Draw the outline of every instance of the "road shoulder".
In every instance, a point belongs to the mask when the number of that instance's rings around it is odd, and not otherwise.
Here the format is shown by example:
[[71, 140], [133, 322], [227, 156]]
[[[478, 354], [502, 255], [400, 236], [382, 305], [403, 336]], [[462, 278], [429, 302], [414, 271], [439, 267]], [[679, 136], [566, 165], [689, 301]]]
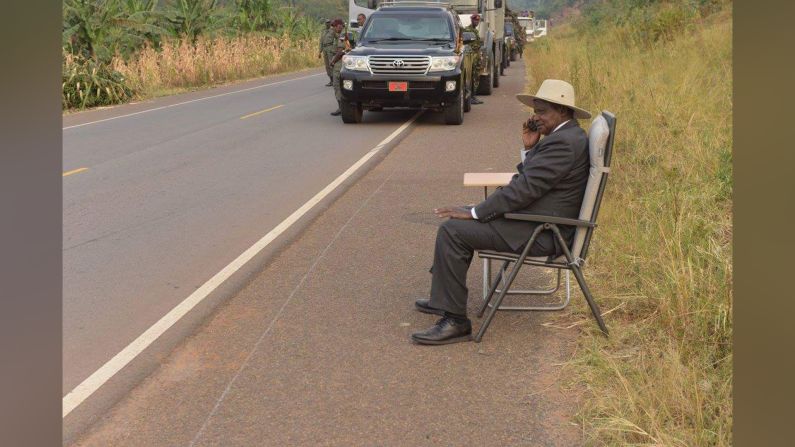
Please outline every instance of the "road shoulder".
[[[431, 324], [434, 318], [413, 311], [413, 299], [427, 295], [437, 220], [430, 211], [435, 206], [479, 201], [482, 191], [462, 187], [463, 172], [512, 170], [518, 156], [516, 129], [524, 111], [512, 98], [524, 86], [523, 67], [513, 63], [499, 90], [466, 116], [465, 126], [445, 126], [431, 114], [383, 160], [323, 212], [300, 237], [277, 255], [242, 291], [216, 311], [198, 331], [178, 347], [161, 366], [80, 440], [76, 445], [345, 445], [375, 443], [382, 445], [434, 445], [451, 443], [471, 445], [580, 445], [579, 430], [571, 421], [577, 404], [575, 395], [563, 392], [557, 382], [562, 365], [572, 356], [575, 333], [541, 326], [555, 316], [534, 313], [500, 313], [481, 344], [468, 343], [439, 347], [426, 347], [410, 344], [408, 334]], [[476, 263], [470, 270], [470, 313], [478, 305], [480, 274]], [[539, 275], [522, 281], [539, 281]]]

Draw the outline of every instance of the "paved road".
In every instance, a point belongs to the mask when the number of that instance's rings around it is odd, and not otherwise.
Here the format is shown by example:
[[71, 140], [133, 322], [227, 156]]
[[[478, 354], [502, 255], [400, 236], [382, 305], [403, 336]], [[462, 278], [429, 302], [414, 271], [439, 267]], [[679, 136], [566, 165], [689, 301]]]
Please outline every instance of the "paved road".
[[368, 124], [353, 131], [328, 113], [335, 108], [332, 89], [324, 86], [325, 76], [304, 72], [210, 91], [160, 99], [145, 103], [65, 116], [63, 138], [64, 180], [63, 223], [64, 294], [63, 299], [63, 387], [65, 395], [201, 285], [359, 159], [411, 116], [410, 112], [367, 114]]
[[[462, 187], [463, 172], [513, 170], [519, 156], [519, 129], [526, 112], [513, 96], [524, 89], [524, 66], [512, 63], [498, 90], [468, 114], [464, 126], [443, 126], [434, 114], [423, 115], [415, 129], [379, 163], [318, 217], [290, 246], [281, 252], [198, 330], [177, 347], [167, 359], [74, 444], [81, 447], [130, 446], [422, 446], [429, 445], [540, 446], [582, 446], [581, 429], [571, 422], [577, 407], [575, 395], [561, 393], [557, 385], [563, 363], [570, 358], [577, 329], [561, 329], [573, 317], [558, 313], [499, 313], [481, 344], [467, 343], [436, 347], [412, 345], [408, 334], [428, 327], [436, 318], [413, 310], [413, 300], [428, 293], [436, 227], [441, 222], [430, 212], [434, 206], [479, 202], [482, 190]], [[470, 313], [478, 306], [480, 276], [478, 267], [470, 269]], [[522, 272], [519, 287], [539, 285], [534, 276]], [[563, 319], [554, 329], [540, 325], [553, 319]], [[579, 293], [572, 302], [584, 312]]]

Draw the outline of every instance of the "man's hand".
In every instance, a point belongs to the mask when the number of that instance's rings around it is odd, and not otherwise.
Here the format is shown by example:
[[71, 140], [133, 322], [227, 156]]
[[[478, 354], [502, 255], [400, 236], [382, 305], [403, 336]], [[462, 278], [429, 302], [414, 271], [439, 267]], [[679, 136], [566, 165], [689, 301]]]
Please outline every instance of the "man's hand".
[[522, 138], [525, 149], [529, 149], [533, 147], [540, 139], [540, 130], [532, 131], [528, 125], [530, 121], [538, 122], [534, 114], [529, 120], [523, 123], [522, 134]]
[[473, 220], [470, 209], [463, 207], [441, 207], [433, 210], [437, 217], [442, 218], [446, 218], [466, 220]]

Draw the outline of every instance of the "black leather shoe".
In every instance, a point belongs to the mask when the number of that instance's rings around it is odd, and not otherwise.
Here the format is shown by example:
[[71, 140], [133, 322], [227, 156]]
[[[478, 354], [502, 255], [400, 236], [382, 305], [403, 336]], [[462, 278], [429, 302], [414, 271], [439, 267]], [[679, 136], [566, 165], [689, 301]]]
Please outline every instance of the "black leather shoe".
[[435, 325], [424, 331], [416, 332], [411, 335], [411, 338], [415, 343], [427, 345], [438, 345], [449, 344], [468, 341], [472, 339], [471, 333], [472, 333], [471, 321], [467, 319], [460, 322], [448, 317], [442, 317]]
[[332, 81], [329, 81], [325, 86], [329, 87], [332, 86], [333, 86], [333, 85]]
[[483, 101], [480, 100], [476, 97], [472, 96], [471, 100], [471, 104], [483, 104]]
[[341, 115], [341, 111], [342, 110], [338, 109], [335, 111], [330, 113], [330, 115], [334, 116], [338, 116]]
[[444, 315], [444, 311], [440, 309], [434, 308], [430, 306], [430, 299], [417, 299], [415, 302], [415, 307], [418, 311], [429, 314], [434, 314], [442, 316]]

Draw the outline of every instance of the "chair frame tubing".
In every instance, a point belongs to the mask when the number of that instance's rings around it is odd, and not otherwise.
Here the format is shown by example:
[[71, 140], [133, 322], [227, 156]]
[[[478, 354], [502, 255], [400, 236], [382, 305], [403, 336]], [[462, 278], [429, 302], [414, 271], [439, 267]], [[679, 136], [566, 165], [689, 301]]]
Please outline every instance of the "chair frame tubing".
[[[566, 296], [561, 302], [545, 305], [517, 306], [500, 306], [498, 310], [505, 311], [557, 311], [565, 309], [570, 304], [571, 294], [571, 282], [568, 269], [549, 267], [557, 271], [557, 275], [556, 282], [553, 288], [542, 290], [524, 290], [526, 289], [513, 290], [509, 288], [507, 294], [512, 295], [547, 296], [555, 294], [560, 289], [561, 283], [562, 271], [566, 270], [565, 284]], [[499, 270], [498, 277], [504, 279], [504, 273], [511, 261], [505, 261]], [[490, 289], [486, 286], [483, 293], [483, 300], [488, 297]], [[496, 289], [493, 293], [500, 293], [502, 289]], [[490, 273], [490, 269], [484, 269], [484, 272]], [[491, 260], [487, 258], [483, 261], [488, 262]], [[503, 281], [503, 288], [506, 287], [505, 281]], [[489, 308], [494, 305], [488, 304]]]
[[[488, 295], [484, 301], [478, 313], [478, 317], [482, 317], [486, 309], [490, 307], [489, 312], [474, 338], [475, 343], [479, 343], [492, 321], [502, 302], [524, 263], [534, 242], [542, 231], [552, 231], [562, 248], [568, 263], [568, 267], [558, 267], [571, 269], [601, 330], [606, 335], [610, 334], [603, 320], [599, 309], [586, 283], [578, 261], [574, 259], [556, 224], [545, 223], [542, 225], [538, 225], [533, 231], [527, 244], [508, 275], [506, 283], [498, 294], [493, 306], [489, 306], [502, 277], [502, 268], [493, 282]], [[505, 261], [503, 268], [510, 262]]]

